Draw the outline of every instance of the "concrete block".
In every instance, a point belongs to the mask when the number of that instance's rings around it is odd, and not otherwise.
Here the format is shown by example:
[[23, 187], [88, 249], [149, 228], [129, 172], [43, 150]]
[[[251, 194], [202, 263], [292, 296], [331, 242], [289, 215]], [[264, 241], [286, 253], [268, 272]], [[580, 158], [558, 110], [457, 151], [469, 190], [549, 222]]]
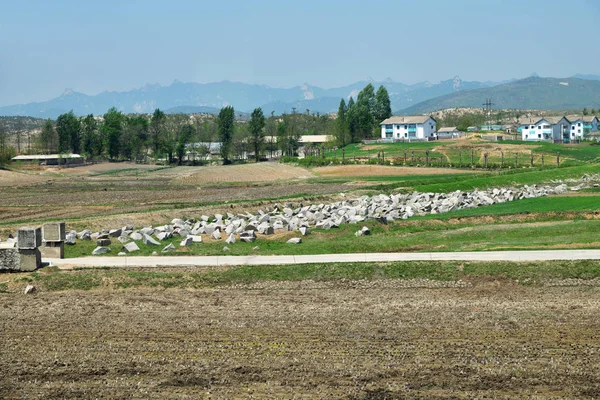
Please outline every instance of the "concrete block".
[[[38, 248], [33, 249], [19, 249], [20, 258], [20, 262], [19, 269], [22, 271], [34, 271], [41, 267], [41, 254]], [[40, 234], [41, 237], [41, 231]]]
[[65, 222], [53, 222], [51, 223], [47, 223], [43, 225], [42, 230], [42, 236], [44, 242], [61, 242], [65, 241], [66, 233]]
[[42, 237], [41, 228], [37, 227], [36, 228], [30, 227], [26, 227], [18, 229], [17, 234], [17, 247], [20, 249], [34, 249], [40, 247], [42, 243]]
[[18, 271], [20, 267], [20, 256], [19, 252], [17, 248], [0, 248], [0, 272], [11, 271]]
[[65, 242], [45, 242], [43, 246], [39, 248], [40, 252], [41, 252], [42, 258], [53, 258], [64, 259], [64, 254]]

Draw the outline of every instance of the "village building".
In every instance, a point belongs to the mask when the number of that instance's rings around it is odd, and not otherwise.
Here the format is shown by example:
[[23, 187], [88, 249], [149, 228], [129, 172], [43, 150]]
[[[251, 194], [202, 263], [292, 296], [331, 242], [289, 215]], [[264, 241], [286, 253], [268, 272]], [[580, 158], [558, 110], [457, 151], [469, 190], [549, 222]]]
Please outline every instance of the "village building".
[[84, 163], [84, 159], [78, 154], [50, 154], [46, 155], [20, 155], [12, 158], [11, 160], [14, 162], [20, 162], [24, 163], [44, 165], [49, 166], [61, 166], [80, 165]]
[[445, 127], [438, 129], [437, 134], [438, 139], [450, 139], [457, 138], [463, 136], [463, 133], [458, 130], [457, 127]]
[[380, 123], [381, 129], [381, 139], [402, 140], [434, 140], [437, 138], [436, 131], [436, 120], [430, 116], [393, 116]]

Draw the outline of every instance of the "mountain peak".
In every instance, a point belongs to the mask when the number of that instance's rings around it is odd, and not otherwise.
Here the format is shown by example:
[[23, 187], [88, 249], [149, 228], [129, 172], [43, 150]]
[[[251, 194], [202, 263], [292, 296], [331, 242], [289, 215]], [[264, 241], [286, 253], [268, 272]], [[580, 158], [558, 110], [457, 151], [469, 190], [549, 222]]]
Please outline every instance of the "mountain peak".
[[60, 97], [64, 97], [66, 96], [73, 95], [75, 93], [73, 89], [69, 88], [66, 88], [63, 92]]
[[453, 78], [453, 89], [455, 90], [459, 90], [461, 86], [462, 82], [461, 78], [457, 75]]

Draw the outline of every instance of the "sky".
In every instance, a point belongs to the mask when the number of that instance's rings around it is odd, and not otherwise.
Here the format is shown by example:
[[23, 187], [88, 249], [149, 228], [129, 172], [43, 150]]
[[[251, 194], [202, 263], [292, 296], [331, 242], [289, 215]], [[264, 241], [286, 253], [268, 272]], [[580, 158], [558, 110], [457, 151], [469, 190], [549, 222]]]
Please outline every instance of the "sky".
[[227, 80], [281, 87], [291, 87], [306, 83], [327, 88], [347, 85], [357, 81], [371, 79], [378, 81], [388, 78], [408, 84], [424, 81], [437, 82], [459, 75], [463, 80], [496, 81], [530, 76], [534, 72], [541, 76], [566, 77], [579, 73], [600, 74], [600, 53], [597, 49], [600, 1], [596, 0], [387, 0], [301, 0], [232, 0], [226, 1], [178, 0], [0, 0], [0, 106], [47, 100], [59, 96], [66, 88], [92, 95], [105, 91], [126, 91], [151, 83], [169, 85], [175, 80], [204, 83]]

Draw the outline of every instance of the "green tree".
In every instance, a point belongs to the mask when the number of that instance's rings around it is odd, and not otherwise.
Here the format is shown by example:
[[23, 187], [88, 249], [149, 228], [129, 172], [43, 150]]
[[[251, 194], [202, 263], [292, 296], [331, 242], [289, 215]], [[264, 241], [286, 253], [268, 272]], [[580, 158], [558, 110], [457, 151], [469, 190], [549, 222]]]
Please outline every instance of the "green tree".
[[89, 158], [93, 158], [98, 155], [102, 154], [102, 142], [100, 139], [98, 129], [98, 123], [93, 114], [89, 114], [83, 119], [82, 124], [82, 145], [83, 153]]
[[58, 116], [56, 124], [56, 130], [58, 134], [59, 142], [58, 151], [61, 153], [71, 152], [76, 153], [80, 153], [81, 131], [81, 123], [72, 111]]
[[377, 91], [375, 97], [375, 101], [373, 114], [375, 120], [375, 124], [379, 124], [384, 120], [392, 116], [391, 103], [389, 97], [388, 91], [384, 86], [380, 86]]
[[270, 157], [273, 158], [273, 152], [277, 150], [277, 144], [276, 140], [277, 136], [277, 124], [276, 119], [273, 112], [272, 112], [266, 123], [265, 132], [266, 130], [267, 145], [267, 149], [270, 153]]
[[160, 141], [160, 152], [167, 155], [169, 164], [173, 164], [177, 151], [178, 140], [183, 126], [190, 123], [189, 116], [185, 114], [175, 114], [173, 115], [167, 115], [162, 132], [162, 138]]
[[369, 83], [364, 89], [359, 92], [355, 107], [356, 117], [356, 131], [359, 139], [363, 139], [371, 136], [373, 132], [374, 120], [373, 112], [375, 107], [375, 100], [374, 87]]
[[46, 154], [50, 154], [57, 151], [58, 137], [51, 120], [49, 118], [45, 123], [40, 134], [39, 139], [40, 147], [42, 152]]
[[265, 135], [264, 130], [266, 123], [264, 115], [262, 110], [260, 107], [253, 110], [249, 124], [249, 131], [251, 144], [255, 154], [255, 158], [256, 162], [259, 162], [261, 153], [264, 147], [265, 141]]
[[150, 126], [150, 139], [154, 157], [158, 157], [162, 144], [163, 136], [166, 120], [166, 115], [161, 110], [157, 108], [154, 112], [151, 119]]
[[121, 137], [123, 131], [125, 116], [119, 111], [116, 108], [112, 107], [104, 114], [104, 121], [101, 126], [100, 131], [106, 144], [108, 155], [112, 160], [117, 159], [120, 153]]
[[582, 109], [583, 116], [587, 116], [588, 115], [588, 111], [587, 107], [584, 107], [583, 111]]
[[231, 149], [234, 132], [234, 109], [232, 106], [228, 106], [221, 109], [217, 119], [217, 124], [218, 136], [221, 143], [221, 147], [220, 151], [223, 159], [224, 164], [230, 164], [230, 159]]
[[336, 123], [336, 145], [343, 147], [347, 145], [350, 139], [348, 123], [346, 116], [347, 112], [346, 104], [344, 99], [342, 98], [339, 105], [337, 118]]
[[176, 150], [177, 155], [178, 165], [181, 165], [184, 157], [186, 154], [186, 146], [190, 143], [196, 132], [194, 128], [191, 124], [187, 123], [182, 126], [179, 133], [177, 141]]
[[0, 124], [0, 165], [4, 165], [10, 163], [11, 159], [14, 155], [14, 150], [8, 144], [8, 129], [3, 125], [5, 124]]
[[138, 115], [136, 116], [124, 116], [123, 125], [123, 130], [119, 140], [119, 150], [122, 157], [129, 160], [135, 159], [136, 160], [140, 159], [147, 154], [147, 146], [149, 135], [149, 124], [147, 119], [143, 116]]
[[357, 111], [355, 102], [352, 96], [349, 98], [346, 115], [346, 120], [348, 125], [348, 129], [350, 136], [352, 142], [358, 142], [359, 140], [357, 132], [357, 128], [358, 124], [357, 119]]

